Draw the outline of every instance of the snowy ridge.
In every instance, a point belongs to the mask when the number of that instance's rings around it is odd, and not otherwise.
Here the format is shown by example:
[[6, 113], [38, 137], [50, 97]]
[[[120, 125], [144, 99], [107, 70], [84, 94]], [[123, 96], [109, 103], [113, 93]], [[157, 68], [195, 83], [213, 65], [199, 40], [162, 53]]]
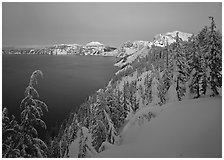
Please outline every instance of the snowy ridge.
[[179, 31], [174, 31], [172, 32], [168, 32], [164, 34], [157, 34], [154, 38], [153, 44], [157, 46], [163, 47], [167, 45], [167, 44], [170, 45], [172, 43], [176, 42], [176, 39], [175, 38], [178, 32], [178, 34], [179, 38], [184, 41], [188, 41], [188, 37], [189, 39], [193, 34], [186, 33]]
[[17, 48], [9, 49], [3, 49], [3, 54], [35, 54], [54, 55], [89, 55], [108, 56], [117, 56], [118, 54], [118, 52], [116, 48], [115, 47], [105, 46], [102, 43], [98, 42], [90, 42], [85, 45], [73, 44], [58, 44], [50, 46], [44, 47], [33, 48], [29, 48], [15, 49]]
[[[117, 57], [121, 57], [122, 58], [119, 62], [115, 64], [115, 66], [122, 67], [132, 62], [137, 58], [141, 56], [144, 57], [146, 52], [147, 52], [151, 49], [152, 45], [160, 47], [164, 47], [168, 44], [169, 45], [175, 42], [176, 42], [176, 34], [178, 33], [179, 38], [184, 41], [188, 41], [188, 40], [193, 34], [186, 33], [178, 31], [174, 31], [172, 32], [168, 32], [164, 34], [157, 34], [152, 42], [146, 41], [137, 41], [131, 42], [129, 41], [124, 43], [120, 52]], [[145, 52], [141, 51], [143, 50], [144, 47]]]

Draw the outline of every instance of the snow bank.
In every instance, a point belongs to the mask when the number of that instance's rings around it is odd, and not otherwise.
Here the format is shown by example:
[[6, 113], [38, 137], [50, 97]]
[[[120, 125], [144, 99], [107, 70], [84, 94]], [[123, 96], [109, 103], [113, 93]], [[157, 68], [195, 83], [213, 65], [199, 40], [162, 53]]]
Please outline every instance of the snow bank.
[[117, 146], [117, 145], [112, 144], [106, 141], [107, 142], [103, 142], [100, 147], [99, 149], [99, 153], [100, 152], [113, 148]]
[[78, 159], [79, 149], [79, 145], [80, 139], [78, 136], [77, 139], [76, 139], [70, 144], [68, 149], [69, 149], [68, 157], [77, 157]]
[[123, 137], [124, 139], [121, 145], [100, 153], [96, 157], [124, 157], [128, 158], [153, 157], [221, 157], [222, 155], [222, 102], [221, 97], [216, 97], [214, 98], [203, 98], [191, 100], [183, 100], [185, 101], [171, 103], [164, 105], [166, 109], [160, 113], [157, 117], [153, 119], [149, 122], [144, 125], [137, 127], [128, 129]]

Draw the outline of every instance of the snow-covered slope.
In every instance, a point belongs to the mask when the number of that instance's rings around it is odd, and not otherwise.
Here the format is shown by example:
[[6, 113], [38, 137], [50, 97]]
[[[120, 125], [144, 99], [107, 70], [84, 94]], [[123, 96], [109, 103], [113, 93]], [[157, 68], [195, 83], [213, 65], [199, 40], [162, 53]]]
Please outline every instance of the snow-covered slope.
[[115, 64], [115, 66], [122, 67], [128, 65], [126, 64], [131, 64], [135, 59], [139, 57], [143, 57], [148, 54], [148, 52], [150, 48], [149, 46], [151, 46], [151, 43], [146, 44], [148, 45], [137, 46], [139, 47], [126, 49], [125, 56], [120, 61]]
[[114, 147], [98, 154], [97, 157], [117, 157], [121, 158], [124, 157], [128, 158], [141, 157], [221, 157], [222, 155], [222, 108], [222, 101], [221, 97], [217, 97], [213, 98], [202, 98], [198, 99], [181, 101], [181, 102], [170, 103], [160, 106], [164, 108], [155, 118], [141, 126], [137, 125], [133, 127], [126, 128], [125, 134], [123, 136], [123, 140], [120, 146]]
[[[121, 58], [120, 61], [115, 64], [115, 66], [122, 67], [123, 67], [132, 62], [137, 58], [141, 56], [144, 57], [149, 50], [150, 50], [152, 45], [160, 47], [164, 47], [168, 44], [174, 43], [176, 40], [176, 36], [177, 32], [180, 39], [184, 41], [188, 41], [188, 37], [189, 39], [192, 35], [193, 34], [186, 33], [179, 31], [174, 31], [172, 32], [168, 32], [164, 34], [157, 34], [152, 42], [147, 41], [143, 41], [125, 42], [122, 47], [119, 54], [116, 56]], [[144, 49], [144, 53], [143, 51]]]
[[189, 39], [192, 35], [193, 34], [186, 33], [179, 31], [174, 31], [172, 32], [168, 32], [164, 34], [158, 34], [154, 37], [153, 44], [157, 46], [163, 47], [167, 45], [167, 43], [170, 44], [176, 41], [175, 36], [176, 38], [177, 32], [179, 37], [179, 38], [184, 41], [188, 41], [188, 37]]

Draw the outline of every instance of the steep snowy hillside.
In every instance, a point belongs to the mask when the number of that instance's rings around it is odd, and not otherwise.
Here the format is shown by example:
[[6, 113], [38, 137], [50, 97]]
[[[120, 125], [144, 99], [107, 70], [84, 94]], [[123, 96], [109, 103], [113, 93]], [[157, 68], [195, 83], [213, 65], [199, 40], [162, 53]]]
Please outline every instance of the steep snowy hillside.
[[[168, 44], [169, 45], [175, 42], [176, 42], [176, 35], [178, 32], [179, 38], [183, 41], [188, 41], [188, 37], [189, 38], [193, 35], [191, 34], [178, 31], [174, 31], [172, 32], [168, 32], [164, 34], [159, 34], [155, 36], [153, 41], [152, 42], [146, 41], [142, 41], [126, 42], [121, 48], [120, 52], [117, 57], [121, 57], [121, 59], [117, 64], [116, 62], [115, 66], [122, 67], [126, 66], [126, 65], [131, 63], [136, 59], [139, 57], [143, 57], [147, 54], [144, 53], [149, 52], [152, 46], [152, 45], [160, 47], [164, 47]], [[146, 52], [142, 53], [143, 48], [145, 51]]]
[[[60, 157], [129, 157], [127, 158], [139, 157], [221, 157], [221, 110], [222, 105], [221, 97], [222, 79], [221, 68], [222, 62], [221, 57], [222, 53], [221, 46], [221, 35], [217, 32], [212, 31], [210, 26], [209, 30], [204, 29], [194, 37], [186, 41], [192, 35], [176, 31], [156, 36], [153, 42], [142, 41], [128, 42], [124, 43], [117, 53], [121, 60], [116, 63], [117, 66], [121, 67], [105, 88], [99, 89], [95, 94], [91, 95], [85, 103], [81, 105], [78, 112], [69, 117], [68, 121], [61, 131], [60, 138], [54, 142], [65, 145], [58, 148], [61, 152]], [[217, 48], [216, 52], [211, 52], [213, 47]]]
[[121, 46], [120, 53], [116, 56], [122, 58], [127, 56], [130, 55], [134, 54], [135, 52], [143, 48], [144, 47], [148, 46], [149, 48], [151, 45], [151, 43], [147, 41], [136, 41], [132, 42], [128, 41], [129, 42], [126, 42]]
[[139, 57], [143, 57], [149, 53], [147, 52], [149, 52], [151, 43], [150, 43], [146, 45], [142, 45], [140, 48], [139, 46], [135, 48], [131, 48], [125, 49], [125, 52], [124, 52], [126, 56], [125, 56], [118, 61], [115, 65], [115, 66], [122, 67], [127, 66], [127, 65], [132, 63], [133, 61]]
[[124, 128], [122, 137], [122, 143], [118, 146], [107, 150], [98, 154], [96, 157], [103, 157], [107, 158], [112, 157], [122, 158], [156, 157], [190, 157], [188, 158], [197, 157], [221, 157], [222, 153], [221, 147], [222, 145], [222, 111], [222, 101], [221, 97], [216, 97], [214, 98], [203, 98], [192, 100], [186, 100], [181, 102], [169, 103], [162, 106], [157, 106], [157, 112], [148, 106], [148, 112], [150, 111], [155, 114], [155, 118], [150, 121], [150, 122], [139, 119], [140, 115], [147, 113], [145, 109], [139, 110], [140, 114], [136, 113], [137, 116], [133, 117], [132, 122], [137, 120], [138, 122], [133, 125], [127, 124], [130, 127]]

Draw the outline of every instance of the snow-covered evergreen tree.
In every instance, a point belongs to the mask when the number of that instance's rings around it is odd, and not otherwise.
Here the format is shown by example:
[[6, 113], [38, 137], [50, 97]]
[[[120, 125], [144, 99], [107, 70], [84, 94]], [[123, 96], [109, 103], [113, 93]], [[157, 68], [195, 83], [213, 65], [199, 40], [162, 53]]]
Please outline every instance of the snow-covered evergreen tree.
[[212, 96], [213, 95], [217, 95], [219, 94], [217, 88], [220, 87], [221, 87], [222, 83], [221, 81], [222, 77], [221, 73], [222, 69], [222, 54], [222, 48], [221, 37], [215, 29], [216, 27], [214, 20], [214, 17], [209, 17], [211, 20], [211, 26], [209, 27], [208, 38], [207, 50], [208, 52], [207, 59], [208, 57], [208, 68], [209, 66], [208, 73], [209, 71], [208, 78], [210, 87], [213, 92]]
[[116, 130], [112, 121], [110, 117], [106, 111], [104, 109], [105, 119], [106, 117], [108, 127], [107, 132], [107, 141], [111, 143], [112, 144], [116, 143], [115, 142], [115, 141], [117, 134]]
[[122, 103], [123, 99], [122, 95], [122, 91], [119, 91], [119, 89], [115, 88], [112, 94], [110, 95], [113, 96], [113, 102], [111, 106], [108, 107], [110, 107], [111, 115], [111, 119], [113, 123], [116, 130], [117, 132], [121, 126], [124, 122], [127, 116], [127, 112], [129, 111], [125, 110], [126, 109], [128, 108], [124, 108]]
[[93, 141], [92, 143], [94, 147], [96, 150], [97, 152], [98, 150], [101, 145], [106, 139], [107, 136], [105, 135], [107, 135], [106, 128], [104, 124], [101, 120], [97, 119], [94, 119], [94, 123], [93, 121], [92, 125], [90, 129], [92, 134]]
[[46, 104], [38, 99], [39, 95], [34, 87], [37, 83], [37, 76], [43, 76], [43, 74], [40, 70], [36, 70], [31, 75], [29, 84], [25, 91], [25, 98], [21, 102], [20, 107], [22, 111], [21, 114], [21, 122], [20, 124], [16, 121], [13, 115], [11, 122], [7, 115], [7, 109], [3, 109], [3, 148], [5, 147], [6, 150], [3, 149], [3, 155], [6, 157], [46, 157], [47, 155], [46, 150], [47, 152], [47, 146], [42, 140], [38, 138], [38, 132], [36, 129], [36, 125], [40, 125], [42, 127], [46, 129], [46, 124], [41, 118], [43, 115], [43, 109], [47, 110], [48, 109]]
[[200, 50], [198, 37], [193, 37], [192, 42], [193, 43], [189, 42], [193, 45], [188, 47], [191, 48], [189, 52], [189, 58], [188, 62], [190, 67], [189, 68], [189, 73], [190, 71], [189, 77], [190, 75], [189, 80], [187, 85], [187, 89], [189, 89], [187, 94], [193, 93], [191, 94], [195, 95], [194, 98], [196, 98], [200, 97], [200, 84], [202, 80], [203, 73], [202, 62], [203, 64], [201, 52]]
[[85, 158], [91, 157], [95, 155], [97, 153], [92, 145], [92, 136], [88, 128], [84, 127], [80, 127], [80, 131], [79, 129], [77, 137], [81, 138], [80, 139], [79, 144], [79, 152], [78, 157], [82, 158], [87, 157]]
[[21, 133], [20, 132], [20, 127], [18, 123], [15, 118], [16, 117], [12, 115], [12, 116], [11, 120], [8, 116], [8, 112], [7, 108], [3, 108], [2, 115], [2, 157], [5, 158], [13, 158], [20, 157], [21, 155], [19, 148], [17, 146], [18, 141], [19, 143]]
[[159, 92], [158, 88], [160, 84], [160, 83], [157, 76], [153, 76], [152, 85], [152, 105], [158, 105], [160, 103]]
[[146, 105], [152, 102], [152, 78], [153, 80], [152, 76], [151, 76], [148, 74], [147, 74], [144, 81], [144, 88], [145, 98], [146, 104], [145, 102]]
[[173, 85], [177, 88], [176, 89], [178, 95], [178, 99], [181, 100], [181, 99], [184, 95], [184, 88], [186, 80], [187, 68], [186, 57], [183, 51], [183, 44], [181, 44], [181, 41], [178, 35], [178, 31], [176, 34], [176, 42], [174, 43], [173, 50], [174, 57], [173, 58], [173, 83], [176, 83]]
[[37, 77], [39, 76], [43, 77], [43, 75], [42, 71], [38, 70], [37, 70], [32, 73], [32, 74], [30, 78], [29, 86], [26, 88], [25, 93], [25, 97], [22, 101], [20, 105], [21, 111], [22, 109], [21, 116], [21, 138], [19, 144], [18, 142], [18, 147], [22, 147], [22, 156], [25, 157], [46, 157], [46, 155], [45, 151], [47, 150], [47, 146], [46, 145], [42, 140], [38, 138], [38, 133], [34, 126], [39, 125], [45, 129], [46, 129], [46, 125], [44, 121], [40, 118], [43, 116], [43, 109], [47, 111], [48, 111], [48, 107], [47, 106], [44, 102], [37, 99], [38, 97], [39, 99], [39, 95], [38, 93], [34, 87], [37, 83]]

